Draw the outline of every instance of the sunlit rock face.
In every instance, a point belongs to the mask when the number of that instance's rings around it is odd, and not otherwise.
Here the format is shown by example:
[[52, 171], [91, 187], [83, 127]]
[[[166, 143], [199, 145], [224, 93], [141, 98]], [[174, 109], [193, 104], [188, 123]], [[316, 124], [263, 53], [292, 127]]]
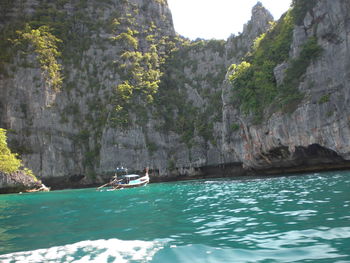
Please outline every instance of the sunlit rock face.
[[[268, 30], [273, 17], [259, 2], [252, 10], [252, 17], [239, 36], [232, 36], [226, 41], [200, 41], [189, 43], [175, 33], [170, 12], [166, 1], [126, 0], [83, 1], [78, 5], [72, 1], [62, 1], [58, 4], [29, 1], [13, 1], [2, 9], [3, 17], [0, 21], [0, 30], [19, 29], [9, 27], [17, 21], [39, 24], [46, 20], [38, 14], [42, 11], [49, 12], [56, 20], [48, 24], [54, 28], [53, 33], [62, 38], [62, 56], [59, 60], [63, 67], [64, 82], [61, 90], [55, 90], [46, 84], [34, 53], [13, 52], [11, 59], [2, 66], [7, 71], [0, 76], [0, 122], [2, 127], [9, 129], [9, 144], [13, 150], [20, 153], [25, 164], [49, 186], [66, 187], [78, 187], [102, 183], [108, 179], [117, 166], [126, 166], [139, 173], [148, 165], [151, 169], [151, 176], [156, 180], [205, 176], [214, 174], [227, 175], [243, 174], [251, 170], [280, 171], [327, 168], [331, 166], [342, 167], [349, 158], [349, 81], [350, 75], [349, 44], [349, 6], [345, 0], [321, 0], [304, 18], [302, 25], [294, 27], [290, 58], [298, 57], [301, 47], [309, 37], [314, 35], [324, 51], [307, 69], [298, 89], [306, 94], [293, 113], [273, 112], [259, 124], [254, 124], [249, 117], [241, 113], [238, 106], [231, 103], [233, 85], [227, 79], [227, 69], [233, 63], [239, 63], [251, 48], [255, 38]], [[127, 79], [132, 61], [120, 55], [128, 51], [145, 55], [154, 44], [158, 53], [157, 68], [161, 75], [158, 91], [151, 104], [137, 98], [128, 109], [129, 123], [123, 126], [119, 124], [115, 114], [117, 96], [116, 87]], [[129, 46], [112, 39], [125, 32], [137, 39], [137, 46], [131, 42]], [[288, 63], [283, 63], [274, 69], [276, 82], [282, 82]], [[24, 16], [29, 21], [20, 21]]]
[[[275, 112], [260, 125], [253, 125], [247, 118], [237, 115], [237, 110], [228, 108], [224, 114], [229, 119], [239, 120], [242, 127], [239, 132], [230, 133], [226, 129], [224, 146], [226, 150], [233, 150], [245, 166], [256, 169], [268, 169], [275, 168], [283, 170], [290, 168], [294, 170], [310, 168], [319, 169], [332, 166], [339, 167], [346, 166], [349, 159], [349, 111], [348, 107], [349, 99], [349, 79], [350, 75], [349, 58], [349, 17], [348, 13], [350, 7], [346, 1], [318, 1], [315, 7], [307, 14], [301, 25], [294, 28], [290, 57], [295, 59], [300, 53], [301, 47], [310, 37], [315, 36], [319, 45], [323, 48], [322, 55], [311, 63], [303, 76], [298, 88], [305, 95], [303, 100], [292, 113], [285, 114], [281, 112]], [[281, 64], [275, 70], [275, 79], [280, 82], [284, 79], [284, 69], [289, 65]]]
[[[63, 53], [58, 62], [62, 64], [64, 81], [61, 90], [56, 90], [46, 84], [35, 54], [30, 48], [25, 55], [19, 48], [11, 54], [12, 58], [4, 66], [7, 72], [1, 72], [0, 85], [0, 114], [1, 126], [8, 129], [9, 143], [13, 151], [20, 153], [26, 166], [30, 167], [38, 177], [54, 185], [67, 186], [89, 185], [101, 182], [101, 174], [112, 171], [120, 164], [139, 170], [149, 164], [150, 158], [145, 143], [145, 132], [142, 127], [132, 124], [122, 129], [111, 124], [112, 114], [115, 109], [114, 101], [115, 89], [123, 80], [120, 75], [125, 73], [120, 70], [121, 65], [129, 63], [120, 59], [122, 52], [126, 51], [124, 44], [112, 39], [130, 29], [137, 36], [138, 46], [134, 51], [142, 52], [151, 46], [146, 37], [151, 35], [155, 42], [167, 39], [173, 39], [175, 35], [170, 11], [165, 1], [141, 1], [137, 0], [123, 1], [116, 0], [108, 1], [62, 1], [58, 3], [42, 1], [12, 1], [2, 7], [3, 19], [0, 24], [0, 28], [6, 31], [24, 30], [24, 22], [32, 22], [33, 28], [48, 24], [52, 29], [52, 33], [64, 41], [58, 48]], [[12, 33], [8, 37], [17, 38], [16, 34]], [[159, 160], [166, 163], [162, 155]], [[49, 18], [44, 18], [45, 14], [49, 14]]]

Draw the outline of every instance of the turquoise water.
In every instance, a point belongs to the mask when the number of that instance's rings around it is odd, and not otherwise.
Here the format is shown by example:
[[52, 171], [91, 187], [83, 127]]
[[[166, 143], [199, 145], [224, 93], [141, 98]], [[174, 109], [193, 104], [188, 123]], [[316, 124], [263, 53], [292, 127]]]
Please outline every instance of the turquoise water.
[[99, 192], [94, 189], [68, 190], [43, 193], [0, 195], [0, 262], [170, 262], [221, 262], [350, 262], [350, 171], [342, 171], [273, 178], [237, 180], [218, 179], [183, 182], [153, 184], [139, 188]]

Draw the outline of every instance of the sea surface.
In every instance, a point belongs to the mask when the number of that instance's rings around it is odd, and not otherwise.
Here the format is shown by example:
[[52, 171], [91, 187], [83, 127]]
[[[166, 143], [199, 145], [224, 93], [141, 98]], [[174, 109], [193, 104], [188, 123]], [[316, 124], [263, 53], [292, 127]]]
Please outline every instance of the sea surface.
[[0, 262], [147, 262], [158, 263], [187, 262], [191, 263], [260, 262], [350, 262], [350, 171], [316, 173], [259, 179], [212, 179], [182, 182], [151, 184], [145, 187], [113, 191], [90, 189], [55, 191], [47, 193], [37, 193], [0, 195]]

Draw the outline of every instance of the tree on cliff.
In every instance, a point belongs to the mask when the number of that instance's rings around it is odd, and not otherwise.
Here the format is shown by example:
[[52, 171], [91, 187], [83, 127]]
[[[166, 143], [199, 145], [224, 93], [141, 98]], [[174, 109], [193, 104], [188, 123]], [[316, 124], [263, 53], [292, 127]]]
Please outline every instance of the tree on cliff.
[[18, 158], [18, 154], [12, 153], [7, 144], [7, 138], [5, 129], [0, 128], [0, 193], [10, 193], [26, 191], [27, 192], [47, 191], [51, 190], [44, 185], [38, 180], [31, 170], [23, 167], [22, 161]]
[[14, 40], [14, 44], [22, 46], [22, 50], [23, 54], [33, 53], [37, 55], [37, 60], [40, 64], [41, 69], [46, 82], [50, 86], [57, 90], [61, 89], [63, 79], [61, 71], [62, 71], [62, 65], [58, 63], [58, 59], [61, 55], [58, 48], [58, 44], [62, 42], [62, 40], [58, 38], [51, 33], [52, 29], [47, 26], [42, 26], [36, 29], [31, 28], [27, 23], [24, 30], [20, 31], [16, 31], [18, 39]]
[[9, 174], [17, 172], [21, 172], [21, 173], [31, 177], [35, 180], [33, 181], [38, 181], [38, 180], [31, 170], [23, 167], [22, 161], [18, 158], [18, 154], [12, 153], [7, 144], [7, 140], [6, 131], [5, 129], [0, 128], [0, 172], [4, 173]]
[[12, 153], [7, 144], [6, 130], [1, 128], [0, 129], [0, 172], [8, 173], [12, 173], [18, 171], [20, 168], [21, 164], [21, 160], [17, 158], [17, 154]]

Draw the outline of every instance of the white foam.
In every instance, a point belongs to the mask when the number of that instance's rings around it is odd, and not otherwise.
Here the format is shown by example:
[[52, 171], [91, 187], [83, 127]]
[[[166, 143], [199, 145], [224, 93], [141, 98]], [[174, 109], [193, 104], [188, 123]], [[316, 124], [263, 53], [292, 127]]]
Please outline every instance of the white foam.
[[84, 241], [73, 244], [53, 247], [46, 249], [40, 249], [31, 251], [19, 252], [2, 255], [0, 255], [0, 260], [2, 263], [23, 262], [23, 263], [46, 262], [115, 262], [121, 263], [134, 262], [150, 262], [157, 251], [163, 248], [162, 244], [159, 242], [143, 241], [125, 241], [117, 239], [110, 239], [108, 240]]

